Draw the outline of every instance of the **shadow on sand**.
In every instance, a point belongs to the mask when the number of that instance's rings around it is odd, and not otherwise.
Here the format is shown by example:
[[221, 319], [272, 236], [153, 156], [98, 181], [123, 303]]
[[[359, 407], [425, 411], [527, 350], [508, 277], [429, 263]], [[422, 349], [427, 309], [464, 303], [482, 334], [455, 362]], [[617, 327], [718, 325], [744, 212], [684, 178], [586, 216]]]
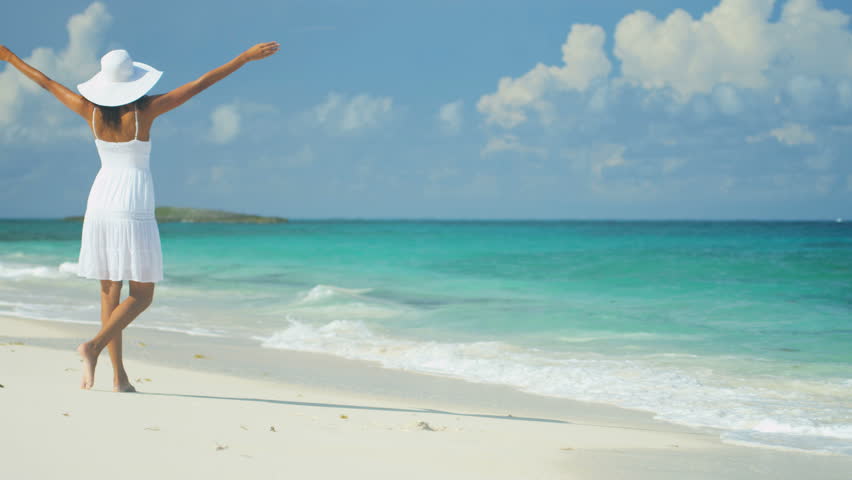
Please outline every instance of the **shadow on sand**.
[[320, 408], [353, 409], [395, 412], [424, 413], [438, 414], [507, 420], [539, 422], [563, 424], [572, 424], [572, 422], [554, 419], [527, 417], [521, 417], [510, 415], [502, 415], [467, 413], [463, 413], [432, 409], [416, 409], [360, 405], [306, 402], [286, 400], [280, 400], [257, 398], [232, 397], [152, 392], [137, 392], [136, 395], [166, 396], [199, 399], [222, 400], [265, 403], [284, 405], [316, 407]]

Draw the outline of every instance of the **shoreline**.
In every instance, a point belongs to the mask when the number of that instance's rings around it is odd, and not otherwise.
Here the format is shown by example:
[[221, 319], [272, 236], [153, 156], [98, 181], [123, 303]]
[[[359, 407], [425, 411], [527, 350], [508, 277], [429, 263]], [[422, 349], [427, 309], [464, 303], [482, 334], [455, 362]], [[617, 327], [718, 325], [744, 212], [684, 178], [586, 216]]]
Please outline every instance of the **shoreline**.
[[[1, 436], [0, 446], [12, 460], [3, 470], [14, 477], [54, 477], [56, 472], [84, 471], [87, 444], [74, 443], [74, 435], [85, 434], [118, 461], [128, 462], [144, 451], [150, 465], [138, 471], [140, 479], [155, 473], [163, 458], [186, 456], [189, 460], [171, 467], [218, 478], [245, 473], [261, 475], [352, 476], [353, 469], [363, 476], [401, 474], [418, 479], [441, 475], [459, 478], [803, 478], [819, 470], [823, 478], [843, 478], [852, 467], [852, 458], [723, 444], [717, 431], [681, 426], [653, 419], [650, 413], [524, 393], [505, 386], [473, 383], [448, 377], [386, 369], [372, 363], [322, 354], [261, 348], [247, 341], [188, 335], [137, 327], [125, 330], [124, 353], [128, 374], [140, 394], [111, 393], [111, 367], [106, 352], [100, 357], [94, 391], [79, 390], [79, 362], [74, 347], [95, 332], [95, 326], [0, 316], [0, 395], [6, 397], [0, 418], [15, 434]], [[44, 466], [34, 459], [46, 448], [52, 461]], [[52, 439], [41, 450], [35, 447], [47, 437]]]
[[[638, 426], [665, 425], [675, 430], [700, 431], [712, 435], [720, 431], [713, 429], [700, 429], [653, 419], [653, 413], [614, 406], [523, 392], [511, 386], [472, 382], [464, 379], [422, 372], [386, 368], [373, 361], [344, 358], [329, 354], [262, 347], [249, 339], [218, 337], [166, 331], [151, 327], [133, 326], [124, 331], [123, 354], [126, 362], [140, 361], [161, 367], [224, 375], [262, 381], [268, 381], [335, 394], [364, 396], [393, 401], [426, 401], [435, 405], [502, 410], [508, 415], [510, 410], [543, 413], [554, 416], [567, 416], [579, 407], [597, 419], [628, 420]], [[0, 315], [0, 322], [15, 321], [28, 332], [34, 327], [51, 336], [20, 338], [28, 345], [73, 353], [77, 345], [97, 332], [98, 325], [23, 318]], [[96, 374], [96, 388], [107, 389], [111, 368], [106, 350], [100, 357]], [[0, 329], [0, 343], [17, 340]], [[138, 378], [129, 372], [132, 381]]]

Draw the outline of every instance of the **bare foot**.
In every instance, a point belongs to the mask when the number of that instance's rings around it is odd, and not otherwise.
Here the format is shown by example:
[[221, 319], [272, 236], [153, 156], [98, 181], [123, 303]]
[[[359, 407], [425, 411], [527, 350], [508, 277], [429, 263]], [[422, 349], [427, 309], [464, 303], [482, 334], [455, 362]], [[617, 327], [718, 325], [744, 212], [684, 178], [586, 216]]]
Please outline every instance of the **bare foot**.
[[136, 391], [135, 387], [127, 380], [121, 382], [114, 382], [113, 392], [131, 393]]
[[77, 351], [80, 355], [83, 361], [83, 367], [82, 365], [83, 375], [81, 385], [81, 389], [92, 389], [94, 382], [94, 374], [98, 356], [97, 354], [88, 342], [87, 342], [77, 346]]

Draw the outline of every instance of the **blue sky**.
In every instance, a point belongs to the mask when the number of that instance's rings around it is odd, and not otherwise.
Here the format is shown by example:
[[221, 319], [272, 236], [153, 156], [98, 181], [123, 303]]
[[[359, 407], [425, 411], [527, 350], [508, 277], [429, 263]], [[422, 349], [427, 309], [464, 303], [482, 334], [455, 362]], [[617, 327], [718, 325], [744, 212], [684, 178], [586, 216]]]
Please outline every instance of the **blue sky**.
[[[0, 42], [71, 88], [96, 72], [100, 56], [114, 48], [126, 48], [134, 58], [166, 72], [154, 92], [168, 91], [225, 62], [255, 43], [277, 39], [283, 46], [276, 56], [247, 66], [154, 123], [152, 165], [158, 205], [202, 207], [297, 218], [698, 218], [815, 219], [852, 218], [852, 36], [849, 3], [836, 0], [769, 0], [550, 2], [456, 1], [317, 1], [230, 2], [24, 2], [0, 19]], [[86, 123], [7, 66], [0, 74], [0, 217], [57, 217], [82, 214], [99, 161]]]

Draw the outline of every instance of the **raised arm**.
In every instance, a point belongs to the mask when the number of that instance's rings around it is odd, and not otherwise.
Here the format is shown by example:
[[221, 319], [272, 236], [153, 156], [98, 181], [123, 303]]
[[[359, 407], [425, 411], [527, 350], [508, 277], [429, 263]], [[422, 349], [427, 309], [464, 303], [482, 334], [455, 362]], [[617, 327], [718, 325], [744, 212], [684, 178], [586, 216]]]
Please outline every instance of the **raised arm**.
[[92, 104], [82, 96], [70, 90], [63, 85], [51, 79], [35, 68], [25, 62], [4, 46], [0, 44], [0, 61], [5, 61], [12, 65], [22, 73], [43, 88], [51, 93], [61, 102], [70, 109], [79, 115], [84, 118], [88, 118]]
[[208, 72], [195, 80], [164, 94], [153, 96], [146, 110], [152, 119], [181, 105], [194, 96], [237, 70], [248, 62], [265, 58], [277, 52], [281, 46], [276, 42], [268, 42], [255, 45], [222, 66]]

